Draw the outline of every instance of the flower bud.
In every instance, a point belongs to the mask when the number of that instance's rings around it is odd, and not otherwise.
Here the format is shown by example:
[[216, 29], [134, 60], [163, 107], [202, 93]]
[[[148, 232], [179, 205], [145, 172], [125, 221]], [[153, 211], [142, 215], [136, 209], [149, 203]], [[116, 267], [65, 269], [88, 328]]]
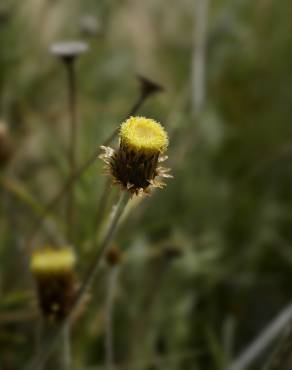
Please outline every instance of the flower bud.
[[166, 132], [162, 126], [154, 120], [143, 117], [131, 117], [122, 124], [120, 130], [120, 144], [118, 149], [114, 150], [108, 147], [101, 147], [106, 152], [101, 157], [107, 165], [108, 171], [113, 178], [113, 182], [118, 184], [125, 190], [137, 195], [141, 195], [149, 192], [150, 187], [163, 187], [166, 185], [158, 179], [161, 177], [173, 177], [167, 173], [170, 170], [159, 166], [159, 162], [164, 161], [167, 157], [161, 155], [166, 151], [168, 144], [168, 137]]
[[58, 249], [50, 247], [36, 249], [32, 255], [30, 267], [36, 281], [39, 305], [41, 311], [43, 315], [48, 321], [55, 322], [61, 321], [67, 315], [71, 308], [75, 296], [76, 286], [76, 282], [74, 269], [76, 260], [73, 250], [69, 247], [65, 247]]

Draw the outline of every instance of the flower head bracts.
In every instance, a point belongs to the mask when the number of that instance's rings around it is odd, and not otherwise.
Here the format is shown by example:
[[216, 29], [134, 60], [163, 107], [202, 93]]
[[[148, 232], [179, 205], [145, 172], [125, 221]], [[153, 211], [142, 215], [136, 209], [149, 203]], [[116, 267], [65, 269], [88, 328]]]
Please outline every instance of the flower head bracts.
[[165, 184], [160, 178], [167, 178], [172, 177], [169, 173], [169, 169], [158, 166], [158, 164], [168, 158], [162, 154], [166, 151], [168, 144], [168, 137], [166, 132], [162, 126], [154, 120], [143, 117], [131, 117], [122, 124], [120, 130], [120, 144], [117, 150], [107, 147], [102, 147], [104, 154], [100, 156], [106, 164], [108, 173], [111, 175], [115, 184], [119, 184], [123, 189], [137, 195], [148, 194], [150, 189], [154, 187], [164, 188]]
[[76, 258], [72, 249], [68, 247], [58, 248], [58, 249], [48, 246], [35, 250], [31, 258], [30, 268], [35, 278], [37, 287], [39, 306], [44, 318], [51, 322], [57, 322], [63, 320], [71, 309], [74, 300], [76, 289], [75, 268]]

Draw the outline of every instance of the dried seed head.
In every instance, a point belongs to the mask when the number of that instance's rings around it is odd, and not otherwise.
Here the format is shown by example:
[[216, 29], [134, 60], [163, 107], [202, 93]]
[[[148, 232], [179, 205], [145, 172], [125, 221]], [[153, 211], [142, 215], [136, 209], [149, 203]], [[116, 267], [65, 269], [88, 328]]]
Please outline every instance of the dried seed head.
[[30, 267], [36, 281], [38, 293], [39, 306], [44, 317], [49, 321], [54, 322], [61, 321], [67, 314], [70, 310], [75, 297], [76, 287], [76, 282], [74, 270], [76, 259], [72, 249], [68, 247], [58, 249], [50, 247], [43, 247], [45, 248], [38, 249], [32, 254]]
[[141, 91], [142, 96], [146, 96], [154, 94], [160, 92], [164, 91], [164, 87], [151, 80], [141, 75], [136, 76], [138, 77], [140, 83]]
[[0, 26], [1, 26], [5, 24], [10, 20], [11, 16], [11, 9], [8, 8], [4, 6], [0, 6]]
[[88, 48], [88, 47], [87, 43], [80, 41], [64, 41], [62, 42], [57, 42], [51, 45], [50, 50], [52, 53], [67, 62], [73, 61], [76, 57], [87, 52]]
[[89, 14], [83, 14], [85, 15], [81, 16], [79, 23], [81, 32], [85, 35], [88, 36], [94, 36], [98, 34], [101, 30], [101, 25], [99, 19], [94, 16], [95, 15]]
[[168, 144], [168, 137], [166, 132], [162, 126], [154, 120], [143, 117], [131, 117], [122, 124], [120, 130], [120, 145], [117, 151], [107, 147], [101, 147], [106, 153], [100, 157], [106, 162], [109, 172], [113, 179], [114, 183], [118, 183], [124, 189], [131, 192], [132, 194], [141, 195], [148, 192], [150, 187], [163, 187], [165, 184], [158, 180], [159, 177], [173, 177], [167, 173], [169, 170], [158, 166], [158, 163], [168, 158], [160, 156], [166, 151]]
[[121, 259], [122, 256], [121, 251], [119, 247], [115, 245], [113, 245], [107, 252], [105, 256], [106, 261], [109, 266], [114, 266], [120, 263]]
[[183, 251], [182, 248], [176, 245], [165, 245], [162, 251], [166, 259], [171, 260], [173, 260], [182, 256], [183, 255]]

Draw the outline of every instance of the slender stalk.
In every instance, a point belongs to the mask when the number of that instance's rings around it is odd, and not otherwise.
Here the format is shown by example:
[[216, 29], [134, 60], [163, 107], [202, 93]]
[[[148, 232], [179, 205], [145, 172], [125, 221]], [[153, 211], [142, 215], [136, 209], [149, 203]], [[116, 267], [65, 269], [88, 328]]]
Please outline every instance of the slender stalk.
[[[146, 99], [149, 95], [150, 94], [141, 93], [131, 109], [128, 114], [126, 118], [129, 116], [136, 114], [137, 112], [143, 104]], [[103, 145], [106, 146], [110, 144], [115, 138], [119, 131], [119, 127], [116, 127], [104, 142]]]
[[262, 355], [276, 338], [283, 330], [283, 329], [289, 325], [288, 323], [292, 320], [292, 303], [291, 303], [283, 309], [276, 317], [259, 335], [233, 362], [229, 368], [229, 370], [244, 370], [248, 368], [254, 361]]
[[71, 370], [71, 361], [70, 338], [70, 334], [69, 325], [67, 324], [62, 327], [61, 328], [62, 324], [54, 323], [50, 323], [43, 319], [40, 324], [40, 329], [38, 335], [38, 347], [37, 349], [38, 353], [42, 350], [41, 343], [42, 345], [41, 338], [48, 337], [53, 338], [60, 329], [60, 335], [58, 339], [58, 346], [55, 346], [47, 363], [43, 363], [38, 369], [45, 370], [54, 369], [52, 368], [63, 370]]
[[[166, 259], [165, 256], [159, 256], [157, 261], [154, 262], [151, 266], [150, 277], [149, 275], [146, 287], [142, 290], [145, 292], [141, 306], [142, 310], [134, 323], [133, 331], [131, 334], [131, 345], [130, 362], [134, 362], [141, 358], [152, 357], [150, 342], [149, 344], [149, 333], [150, 323], [153, 317], [155, 306], [163, 285], [165, 275], [168, 269], [170, 260]], [[131, 370], [137, 369], [137, 367], [131, 367], [128, 365]], [[140, 369], [143, 369], [147, 366], [141, 366]], [[139, 341], [136, 340], [140, 337]]]
[[[25, 243], [24, 243], [29, 252], [30, 251], [35, 237], [42, 226], [46, 217], [50, 214], [63, 197], [69, 192], [73, 185], [91, 165], [95, 162], [98, 157], [100, 153], [100, 149], [98, 149], [92, 153], [92, 154], [74, 173], [70, 174], [67, 180], [58, 192], [47, 205], [44, 209], [42, 215], [38, 219], [34, 225]], [[127, 116], [136, 114], [145, 101], [150, 95], [149, 94], [141, 93], [138, 98], [129, 112]], [[101, 220], [103, 217], [103, 198], [107, 195], [108, 191], [108, 187], [105, 187], [99, 202], [97, 209], [98, 220]], [[119, 128], [115, 128], [109, 136], [105, 140], [101, 145], [105, 146], [109, 145], [115, 138], [118, 133]]]
[[113, 267], [111, 267], [108, 278], [107, 290], [106, 305], [106, 314], [105, 318], [106, 322], [105, 333], [105, 352], [106, 366], [106, 370], [114, 370], [115, 368], [114, 344], [113, 322], [114, 300], [119, 269], [118, 265]]
[[62, 342], [62, 344], [61, 351], [62, 349], [61, 356], [62, 356], [61, 361], [61, 369], [64, 370], [71, 370], [71, 350], [70, 331], [70, 325], [68, 324], [64, 326], [61, 338]]
[[194, 140], [198, 140], [200, 133], [198, 130], [198, 122], [200, 122], [206, 103], [206, 68], [207, 56], [208, 26], [208, 20], [209, 0], [196, 0], [195, 3], [196, 7], [195, 12], [194, 26], [193, 49], [191, 64], [191, 108], [192, 126], [188, 128], [188, 133], [183, 138], [178, 148], [175, 160], [175, 167], [180, 166], [189, 150], [194, 147], [195, 144]]
[[130, 194], [127, 192], [122, 192], [119, 200], [117, 204], [114, 208], [108, 224], [107, 230], [103, 236], [96, 255], [93, 259], [91, 266], [89, 268], [84, 281], [76, 296], [74, 303], [69, 313], [53, 337], [44, 341], [40, 353], [33, 359], [28, 368], [31, 370], [40, 370], [47, 360], [55, 347], [57, 342], [65, 327], [71, 324], [73, 318], [76, 312], [84, 298], [85, 295], [91, 286], [96, 274], [101, 261], [114, 236], [120, 219], [130, 198]]
[[208, 15], [208, 6], [209, 0], [196, 0], [195, 26], [194, 31], [194, 42], [192, 64], [192, 113], [194, 118], [196, 118], [200, 115], [205, 103], [206, 78], [205, 74], [206, 56], [207, 33]]
[[272, 354], [265, 365], [263, 366], [263, 370], [281, 370], [285, 368], [285, 365], [291, 353], [292, 341], [292, 325], [291, 321], [290, 321], [286, 329], [286, 331], [282, 337], [276, 348], [272, 353]]
[[[68, 105], [70, 120], [69, 148], [68, 159], [70, 169], [70, 176], [74, 175], [76, 171], [76, 163], [77, 141], [77, 126], [76, 103], [76, 86], [75, 63], [75, 57], [67, 60], [64, 64], [65, 64], [68, 78]], [[74, 181], [71, 186], [68, 190], [67, 209], [67, 217], [68, 237], [69, 241], [72, 241], [73, 235], [75, 216], [75, 204]]]

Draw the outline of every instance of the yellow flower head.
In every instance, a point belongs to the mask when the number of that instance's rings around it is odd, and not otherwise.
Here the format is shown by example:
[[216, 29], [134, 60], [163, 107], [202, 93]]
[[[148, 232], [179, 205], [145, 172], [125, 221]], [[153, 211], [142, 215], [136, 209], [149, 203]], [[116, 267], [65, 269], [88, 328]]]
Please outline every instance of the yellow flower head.
[[162, 187], [165, 185], [159, 178], [173, 177], [168, 174], [168, 169], [159, 166], [160, 162], [164, 161], [167, 157], [161, 156], [166, 150], [168, 146], [168, 137], [166, 131], [159, 123], [154, 120], [143, 117], [131, 117], [121, 124], [120, 133], [120, 144], [117, 150], [107, 147], [101, 147], [106, 152], [101, 157], [107, 165], [108, 170], [113, 179], [113, 182], [119, 184], [125, 190], [137, 195], [141, 195], [148, 192], [151, 187]]
[[76, 259], [75, 255], [71, 248], [67, 247], [57, 249], [50, 247], [46, 247], [35, 250], [31, 259], [31, 269], [33, 273], [38, 274], [59, 274], [57, 273], [73, 270], [75, 265]]
[[143, 117], [131, 117], [121, 124], [120, 133], [120, 138], [122, 142], [130, 148], [135, 151], [154, 152], [158, 152], [162, 153], [167, 149], [168, 145], [168, 137], [166, 132], [160, 124], [154, 120]]
[[75, 256], [71, 248], [67, 247], [64, 247], [60, 249], [53, 248], [48, 246], [35, 250], [33, 254], [32, 254], [30, 267], [35, 278], [38, 295], [38, 301], [41, 313], [45, 319], [51, 322], [56, 322], [62, 320], [67, 315], [71, 308], [74, 301], [76, 289], [76, 282], [74, 268], [76, 260]]

